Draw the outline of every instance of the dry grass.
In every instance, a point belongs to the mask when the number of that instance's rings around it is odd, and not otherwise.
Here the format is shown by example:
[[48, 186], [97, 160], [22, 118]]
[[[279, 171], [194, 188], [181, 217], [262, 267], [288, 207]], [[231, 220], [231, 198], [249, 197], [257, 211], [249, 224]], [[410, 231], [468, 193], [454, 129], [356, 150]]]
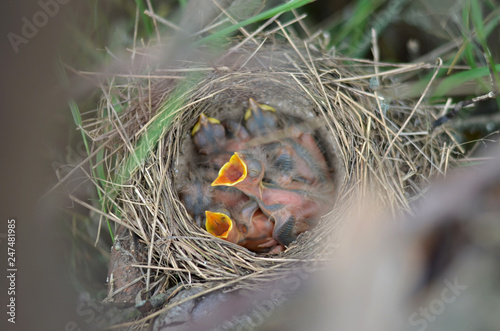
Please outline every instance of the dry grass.
[[[425, 93], [418, 101], [389, 99], [391, 90], [396, 88], [401, 76], [433, 67], [428, 65], [390, 65], [376, 62], [337, 57], [323, 52], [319, 36], [308, 42], [295, 40], [282, 28], [270, 34], [255, 34], [240, 42], [236, 42], [213, 63], [209, 64], [202, 58], [191, 58], [158, 68], [150, 76], [128, 75], [108, 77], [102, 86], [103, 98], [97, 113], [82, 114], [82, 128], [93, 139], [91, 158], [100, 152], [101, 158], [94, 163], [94, 169], [104, 168], [105, 178], [89, 175], [104, 197], [104, 209], [87, 205], [105, 218], [131, 229], [147, 247], [144, 264], [140, 265], [146, 286], [154, 296], [179, 283], [187, 286], [200, 284], [207, 288], [196, 297], [221, 288], [252, 287], [283, 277], [299, 261], [316, 261], [327, 259], [330, 246], [339, 241], [337, 230], [356, 199], [362, 199], [378, 191], [379, 205], [393, 216], [412, 212], [411, 205], [425, 190], [431, 177], [443, 175], [463, 150], [453, 142], [453, 135], [444, 129], [432, 135], [428, 133], [431, 123], [444, 111], [438, 107], [427, 107], [424, 101]], [[214, 116], [220, 113], [241, 112], [249, 96], [276, 107], [278, 111], [307, 119], [306, 123], [321, 131], [328, 147], [327, 153], [335, 170], [336, 200], [331, 211], [315, 229], [302, 235], [280, 256], [257, 255], [243, 248], [215, 238], [195, 225], [179, 200], [177, 190], [188, 177], [189, 132], [201, 111]], [[163, 310], [173, 307], [168, 305]]]

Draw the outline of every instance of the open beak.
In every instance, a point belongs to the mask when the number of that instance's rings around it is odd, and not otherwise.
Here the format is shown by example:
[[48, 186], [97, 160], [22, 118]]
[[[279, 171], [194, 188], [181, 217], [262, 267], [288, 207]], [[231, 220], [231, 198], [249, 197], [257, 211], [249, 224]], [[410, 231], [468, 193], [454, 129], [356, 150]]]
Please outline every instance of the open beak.
[[208, 117], [204, 114], [202, 113], [200, 116], [198, 121], [193, 128], [191, 132], [192, 137], [193, 136], [199, 131], [202, 126], [205, 127], [210, 123], [217, 124], [221, 123], [220, 122], [220, 121], [214, 118]]
[[275, 109], [272, 107], [264, 104], [260, 104], [256, 102], [253, 98], [249, 98], [249, 104], [250, 106], [245, 113], [244, 118], [246, 120], [248, 120], [251, 116], [253, 112], [255, 114], [261, 111], [270, 111], [275, 112]]
[[207, 211], [205, 212], [206, 218], [206, 228], [209, 233], [219, 238], [223, 239], [227, 239], [233, 227], [233, 222], [230, 217], [225, 214], [220, 212], [215, 212]]
[[228, 162], [223, 165], [219, 172], [218, 176], [213, 182], [210, 186], [233, 186], [242, 181], [247, 177], [247, 166], [245, 162], [241, 158], [238, 152], [235, 152]]

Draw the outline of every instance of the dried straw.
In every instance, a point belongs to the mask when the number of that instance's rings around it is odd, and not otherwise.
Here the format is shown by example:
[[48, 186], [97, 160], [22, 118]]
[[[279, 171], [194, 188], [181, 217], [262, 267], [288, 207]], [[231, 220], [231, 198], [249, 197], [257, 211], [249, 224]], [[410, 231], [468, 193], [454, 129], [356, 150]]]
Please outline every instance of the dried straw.
[[[374, 62], [336, 57], [322, 52], [318, 38], [309, 42], [296, 41], [282, 28], [271, 35], [252, 36], [259, 43], [237, 43], [211, 64], [198, 60], [185, 60], [171, 67], [158, 69], [147, 78], [139, 76], [112, 77], [102, 88], [104, 97], [97, 116], [88, 114], [82, 128], [93, 140], [93, 151], [101, 153], [101, 157], [94, 167], [104, 164], [108, 182], [93, 178], [106, 199], [106, 210], [101, 211], [107, 218], [127, 227], [145, 243], [143, 270], [146, 284], [153, 295], [177, 284], [191, 285], [202, 284], [208, 289], [202, 293], [225, 287], [253, 287], [284, 276], [297, 261], [317, 261], [325, 259], [329, 247], [337, 241], [336, 231], [355, 200], [376, 192], [381, 206], [392, 216], [411, 212], [411, 202], [420, 196], [432, 176], [444, 174], [458, 148], [445, 134], [431, 136], [428, 132], [431, 123], [439, 114], [439, 109], [428, 107], [422, 102], [399, 100], [391, 93], [397, 86], [399, 77], [429, 67], [425, 64], [392, 66]], [[191, 145], [189, 133], [201, 111], [213, 116], [242, 114], [249, 97], [271, 105], [284, 114], [304, 118], [306, 124], [320, 132], [335, 175], [336, 197], [330, 213], [324, 217], [316, 228], [302, 235], [280, 256], [257, 255], [241, 247], [215, 238], [196, 226], [179, 200], [178, 189], [189, 177]], [[161, 133], [142, 159], [137, 147], [160, 121]], [[118, 181], [118, 176], [132, 158], [138, 158], [139, 166], [134, 168], [129, 177]], [[168, 108], [173, 98], [180, 100], [174, 108]]]

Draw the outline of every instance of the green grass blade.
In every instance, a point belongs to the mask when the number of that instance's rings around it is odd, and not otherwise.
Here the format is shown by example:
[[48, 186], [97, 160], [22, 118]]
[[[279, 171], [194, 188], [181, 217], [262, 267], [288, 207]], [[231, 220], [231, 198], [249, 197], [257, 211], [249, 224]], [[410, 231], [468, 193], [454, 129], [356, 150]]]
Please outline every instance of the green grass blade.
[[[78, 105], [76, 103], [72, 98], [68, 102], [69, 107], [71, 111], [75, 125], [79, 128], [81, 129], [82, 127], [82, 122]], [[89, 145], [87, 139], [87, 138], [83, 130], [80, 130], [82, 137], [82, 139], [88, 156], [90, 153]]]
[[[465, 83], [466, 82], [482, 78], [489, 76], [489, 67], [482, 67], [480, 68], [472, 69], [462, 72], [454, 74], [442, 80], [434, 92], [432, 96], [444, 96], [448, 91]], [[500, 70], [500, 63], [494, 66], [496, 71]]]
[[135, 0], [137, 6], [143, 22], [147, 36], [151, 36], [153, 32], [153, 25], [149, 17], [144, 13], [145, 11], [145, 6], [143, 0]]
[[303, 6], [314, 1], [315, 0], [295, 0], [270, 9], [255, 16], [233, 25], [223, 29], [210, 35], [195, 42], [194, 45], [197, 46], [208, 43], [209, 42], [226, 36], [242, 27], [244, 27], [250, 24], [263, 20], [268, 19], [276, 15], [285, 13]]
[[[499, 84], [498, 72], [500, 67], [500, 64], [496, 66], [487, 42], [487, 35], [485, 27], [483, 21], [484, 20], [482, 14], [481, 7], [478, 0], [471, 0], [471, 15], [473, 24], [477, 34], [477, 37], [482, 48], [482, 51], [491, 69], [493, 77], [492, 79], [497, 80], [494, 82], [490, 82], [498, 88]], [[500, 98], [497, 98], [497, 103], [500, 109]], [[493, 86], [490, 87], [493, 89]], [[489, 75], [489, 68], [488, 73]]]
[[180, 109], [186, 100], [186, 94], [198, 83], [201, 78], [201, 73], [195, 73], [185, 78], [177, 87], [168, 98], [164, 105], [158, 111], [156, 117], [143, 134], [139, 140], [132, 154], [124, 161], [123, 166], [114, 181], [116, 183], [123, 183], [129, 180], [132, 174], [140, 167], [144, 164], [149, 154], [157, 144], [159, 140], [169, 126], [175, 115], [178, 109]]
[[483, 20], [482, 14], [479, 2], [478, 0], [471, 0], [471, 4], [470, 11], [471, 19], [475, 29], [477, 36], [479, 40], [484, 40], [485, 36], [485, 34]]
[[[362, 36], [366, 36], [367, 32], [365, 28], [368, 19], [383, 2], [377, 1], [362, 0], [357, 2], [351, 17], [340, 26], [341, 28], [333, 34], [334, 38], [332, 38], [331, 45], [338, 45], [350, 36], [351, 36], [350, 40], [351, 46], [346, 53], [353, 53], [353, 51], [359, 48], [357, 40], [362, 40]], [[363, 38], [371, 40], [371, 37], [367, 37]], [[367, 35], [370, 36], [369, 30]]]
[[[82, 127], [82, 122], [79, 108], [76, 102], [71, 98], [68, 103], [76, 126], [81, 129]], [[102, 180], [104, 183], [105, 176], [104, 169], [99, 169], [103, 167], [102, 166], [102, 162], [98, 168], [97, 175], [93, 166], [92, 161], [89, 161], [91, 167], [92, 175], [93, 177]], [[90, 150], [89, 143], [85, 134], [83, 130], [80, 130], [82, 135], [83, 142], [88, 156], [90, 154]], [[101, 191], [97, 188], [97, 193], [104, 213], [106, 212], [106, 208], [104, 200]], [[114, 237], [110, 222], [107, 219], [107, 226], [112, 240], [114, 243]], [[101, 155], [102, 158], [102, 152]]]

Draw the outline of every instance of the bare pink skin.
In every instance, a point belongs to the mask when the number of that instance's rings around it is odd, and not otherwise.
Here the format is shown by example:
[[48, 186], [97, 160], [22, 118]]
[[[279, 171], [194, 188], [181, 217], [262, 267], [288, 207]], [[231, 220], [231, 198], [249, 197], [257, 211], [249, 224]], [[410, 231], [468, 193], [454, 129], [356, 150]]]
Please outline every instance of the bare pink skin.
[[241, 221], [247, 230], [242, 241], [238, 242], [238, 244], [254, 252], [264, 252], [269, 250], [269, 248], [274, 251], [280, 251], [275, 246], [282, 246], [273, 237], [274, 223], [256, 205], [256, 210], [251, 214], [250, 219], [242, 217], [249, 216], [244, 213], [237, 215], [233, 215], [236, 221], [240, 215]]
[[246, 195], [239, 191], [235, 189], [225, 190], [215, 187], [212, 191], [212, 198], [214, 202], [224, 205], [229, 208], [232, 208], [240, 204], [247, 202], [250, 199]]
[[284, 249], [273, 237], [274, 223], [259, 209], [258, 204], [254, 202], [241, 204], [221, 213], [215, 213], [210, 219], [210, 227], [207, 222], [207, 230], [210, 228], [213, 234], [225, 240], [242, 246], [252, 251], [260, 253], [265, 252], [269, 252], [278, 253]]
[[[290, 217], [295, 218], [295, 223], [293, 233], [296, 235], [305, 231], [309, 228], [308, 219], [318, 217], [320, 210], [320, 206], [319, 202], [308, 198], [305, 191], [285, 189], [281, 187], [263, 183], [262, 180], [265, 170], [262, 164], [262, 172], [255, 177], [247, 176], [241, 181], [233, 185], [236, 188], [257, 201], [262, 212], [266, 215], [273, 218], [275, 222], [274, 237], [279, 243], [284, 238], [279, 239], [277, 233], [281, 233], [282, 227], [288, 222]], [[250, 161], [251, 156], [245, 156], [244, 162]], [[239, 176], [236, 166], [234, 177], [239, 178]], [[288, 241], [293, 241], [290, 237]]]

